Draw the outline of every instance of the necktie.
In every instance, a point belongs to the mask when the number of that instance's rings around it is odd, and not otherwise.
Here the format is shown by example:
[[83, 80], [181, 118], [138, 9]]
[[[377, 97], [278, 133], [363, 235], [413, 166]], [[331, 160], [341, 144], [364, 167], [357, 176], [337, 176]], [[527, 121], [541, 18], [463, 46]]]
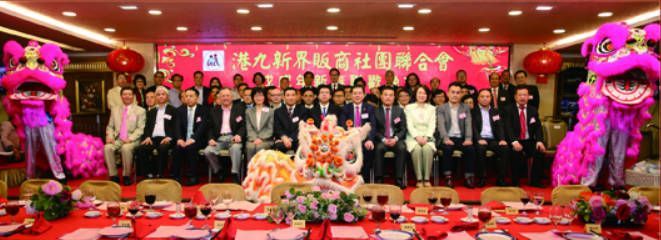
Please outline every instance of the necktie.
[[361, 121], [360, 110], [359, 106], [355, 106], [354, 121], [355, 124], [354, 125], [355, 127], [359, 127], [362, 126]]
[[122, 119], [120, 127], [120, 136], [119, 134], [120, 140], [124, 141], [128, 139], [128, 131], [127, 127], [128, 113], [129, 107], [125, 105], [124, 110], [122, 115]]
[[286, 108], [288, 109], [288, 112], [289, 118], [292, 118], [292, 108], [290, 107]]
[[520, 112], [519, 116], [520, 124], [520, 134], [519, 138], [520, 140], [524, 140], [526, 136], [526, 125], [525, 108], [522, 104], [520, 107], [519, 105]]
[[385, 122], [386, 138], [390, 138], [391, 136], [391, 127], [390, 120], [391, 116], [390, 113], [390, 109], [388, 106], [385, 110]]
[[322, 113], [324, 117], [327, 115], [326, 107], [323, 107], [322, 109]]
[[194, 115], [193, 108], [189, 107], [188, 109], [188, 113], [187, 130], [186, 138], [187, 140], [190, 139], [193, 134], [193, 127]]

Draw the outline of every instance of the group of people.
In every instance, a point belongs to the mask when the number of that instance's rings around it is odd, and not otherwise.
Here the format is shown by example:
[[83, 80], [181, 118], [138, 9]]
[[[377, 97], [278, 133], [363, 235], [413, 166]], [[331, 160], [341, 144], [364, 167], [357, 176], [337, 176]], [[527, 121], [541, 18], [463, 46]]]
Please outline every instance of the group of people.
[[[407, 186], [403, 180], [405, 165], [410, 158], [413, 164], [417, 188], [431, 186], [432, 160], [439, 157], [444, 186], [454, 187], [458, 164], [463, 166], [463, 183], [467, 188], [480, 187], [486, 184], [488, 165], [496, 165], [497, 185], [519, 185], [519, 179], [526, 174], [527, 159], [532, 158], [529, 185], [543, 187], [541, 180], [544, 150], [541, 122], [537, 109], [539, 105], [539, 93], [536, 87], [526, 84], [527, 74], [524, 70], [515, 73], [516, 85], [510, 84], [511, 73], [507, 70], [489, 75], [490, 88], [479, 89], [467, 84], [467, 74], [463, 69], [456, 72], [456, 80], [450, 83], [446, 91], [441, 90], [441, 81], [437, 78], [430, 79], [429, 86], [422, 85], [415, 72], [407, 75], [404, 86], [396, 85], [394, 71], [385, 71], [386, 84], [367, 90], [364, 78], [356, 78], [351, 86], [344, 86], [340, 81], [340, 71], [334, 67], [328, 72], [331, 83], [314, 86], [314, 75], [311, 71], [304, 74], [305, 85], [299, 89], [291, 87], [289, 78], [281, 77], [278, 87], [265, 85], [265, 76], [258, 72], [253, 75], [254, 88], [248, 87], [241, 74], [234, 75], [232, 88], [222, 87], [219, 78], [210, 79], [210, 87], [203, 86], [204, 72], [196, 71], [193, 75], [195, 85], [187, 89], [181, 88], [184, 77], [178, 73], [171, 76], [172, 88], [162, 86], [165, 77], [161, 71], [154, 74], [154, 86], [145, 89], [145, 76], [135, 75], [135, 86], [128, 85], [125, 76], [120, 75], [117, 80], [118, 86], [108, 92], [108, 103], [111, 113], [106, 132], [105, 156], [111, 181], [120, 182], [116, 165], [116, 152], [121, 154], [123, 184], [130, 185], [134, 154], [140, 175], [148, 177], [170, 177], [182, 182], [181, 174], [185, 173], [187, 185], [198, 184], [197, 171], [202, 152], [214, 175], [222, 180], [231, 173], [232, 180], [238, 183], [240, 170], [261, 149], [270, 149], [286, 152], [296, 151], [298, 144], [298, 124], [311, 118], [318, 128], [325, 117], [332, 114], [337, 117], [339, 125], [346, 127], [370, 125], [371, 129], [363, 143], [364, 164], [360, 174], [368, 180], [372, 172], [375, 182], [383, 182], [385, 167], [392, 167], [396, 184], [402, 188]], [[218, 154], [222, 149], [229, 152], [231, 161], [227, 163], [220, 162]], [[384, 159], [385, 152], [393, 152], [394, 159]], [[165, 170], [171, 157], [172, 163], [167, 176]], [[511, 171], [511, 181], [506, 183], [507, 172]], [[487, 151], [493, 152], [495, 156], [487, 157]]]

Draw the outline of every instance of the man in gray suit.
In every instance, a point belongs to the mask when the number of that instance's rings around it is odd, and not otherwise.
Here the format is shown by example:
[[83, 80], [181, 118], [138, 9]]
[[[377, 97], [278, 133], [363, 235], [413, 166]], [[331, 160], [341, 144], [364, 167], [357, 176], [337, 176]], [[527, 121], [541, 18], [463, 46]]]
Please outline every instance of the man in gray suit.
[[455, 82], [449, 85], [448, 90], [449, 102], [437, 108], [437, 127], [441, 142], [438, 148], [443, 150], [442, 170], [445, 177], [445, 184], [449, 187], [455, 187], [452, 178], [452, 172], [455, 168], [455, 163], [453, 157], [453, 152], [457, 150], [462, 152], [462, 157], [464, 164], [465, 174], [464, 172], [465, 180], [464, 185], [469, 188], [474, 188], [474, 167], [475, 155], [472, 140], [472, 124], [470, 108], [460, 102], [461, 85]]
[[138, 146], [145, 127], [146, 116], [144, 108], [137, 106], [134, 101], [134, 93], [132, 87], [122, 87], [120, 91], [121, 100], [123, 104], [112, 109], [110, 118], [106, 130], [106, 138], [104, 150], [105, 159], [111, 181], [119, 183], [119, 179], [115, 163], [115, 152], [119, 150], [121, 152], [123, 175], [123, 184], [128, 186], [132, 184], [130, 177], [133, 158], [133, 154], [134, 148]]

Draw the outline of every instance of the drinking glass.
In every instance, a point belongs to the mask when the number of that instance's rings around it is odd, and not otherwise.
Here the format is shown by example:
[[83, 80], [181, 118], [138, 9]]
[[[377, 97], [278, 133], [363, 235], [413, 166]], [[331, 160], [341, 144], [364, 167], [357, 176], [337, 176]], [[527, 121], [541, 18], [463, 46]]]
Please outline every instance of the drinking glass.
[[204, 216], [206, 220], [211, 213], [212, 211], [212, 205], [210, 203], [206, 203], [200, 206], [200, 211]]
[[451, 205], [452, 201], [451, 195], [448, 193], [447, 193], [443, 195], [442, 196], [440, 200], [441, 200], [441, 204], [443, 205], [444, 215], [446, 215], [448, 214], [447, 210], [450, 205]]
[[555, 231], [559, 230], [557, 228], [558, 223], [562, 220], [564, 213], [564, 211], [562, 207], [560, 206], [554, 205], [556, 206], [551, 206], [551, 207], [549, 211], [549, 217], [552, 222], [554, 226], [554, 231]]
[[528, 194], [524, 194], [520, 199], [523, 204], [522, 208], [520, 209], [521, 213], [521, 215], [527, 215], [527, 212], [525, 210], [525, 206], [530, 202], [530, 198]]
[[536, 215], [538, 215], [540, 214], [540, 210], [542, 207], [544, 203], [544, 196], [542, 193], [538, 192], [535, 192], [533, 198], [533, 203], [537, 206]]
[[492, 215], [491, 209], [487, 206], [480, 206], [478, 212], [478, 218], [483, 224], [483, 226], [481, 230], [479, 231], [483, 232], [487, 231], [486, 227], [486, 223], [491, 219]]
[[394, 222], [392, 223], [397, 223], [397, 221], [399, 218], [401, 214], [401, 207], [398, 205], [394, 205], [390, 207], [390, 211], [389, 212], [391, 219]]
[[5, 206], [6, 211], [11, 217], [11, 224], [16, 224], [15, 217], [19, 212], [21, 207], [21, 206], [18, 201], [9, 201]]
[[377, 201], [378, 203], [382, 208], [387, 204], [389, 200], [389, 196], [387, 192], [379, 192], [377, 196]]
[[112, 218], [113, 226], [116, 226], [117, 224], [117, 219], [121, 214], [121, 210], [120, 206], [118, 202], [109, 202], [107, 205], [107, 214]]
[[197, 215], [197, 206], [195, 205], [191, 202], [190, 202], [186, 204], [184, 210], [185, 215], [189, 220], [188, 224], [186, 225], [191, 225], [192, 223], [193, 218]]
[[145, 198], [145, 202], [149, 205], [150, 210], [152, 210], [153, 207], [152, 207], [156, 200], [156, 196], [155, 193], [151, 192], [147, 192], [144, 197]]
[[131, 215], [131, 218], [135, 220], [137, 214], [140, 210], [140, 203], [137, 201], [132, 201], [129, 205], [128, 210]]

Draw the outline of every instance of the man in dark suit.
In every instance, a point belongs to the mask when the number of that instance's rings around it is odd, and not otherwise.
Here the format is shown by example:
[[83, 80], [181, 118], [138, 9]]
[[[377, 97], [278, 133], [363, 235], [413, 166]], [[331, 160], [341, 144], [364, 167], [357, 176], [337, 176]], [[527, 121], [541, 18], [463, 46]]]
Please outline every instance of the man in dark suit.
[[383, 168], [385, 164], [384, 157], [386, 150], [392, 151], [395, 155], [393, 167], [395, 174], [396, 185], [403, 189], [407, 187], [403, 180], [406, 149], [405, 143], [404, 143], [407, 131], [406, 118], [404, 110], [394, 103], [395, 95], [395, 90], [388, 86], [383, 88], [381, 95], [381, 99], [382, 105], [377, 108], [375, 117], [376, 121], [376, 130], [375, 139], [376, 143], [374, 168], [375, 182], [379, 183], [383, 183]]
[[[341, 115], [343, 115], [343, 109], [331, 102], [331, 89], [329, 85], [320, 85], [318, 89], [319, 94], [318, 97], [318, 103], [314, 104], [313, 108], [309, 110], [309, 117], [313, 118], [315, 126], [318, 128], [320, 127], [321, 123], [325, 117], [331, 114], [335, 114], [338, 120], [339, 120]], [[338, 125], [342, 124], [338, 121]]]
[[461, 151], [464, 164], [464, 175], [465, 179], [464, 184], [467, 188], [474, 188], [474, 169], [475, 159], [472, 139], [473, 133], [470, 108], [460, 101], [460, 97], [462, 85], [458, 82], [452, 82], [448, 88], [448, 95], [449, 101], [445, 104], [437, 108], [437, 129], [439, 133], [439, 140], [442, 142], [438, 148], [443, 150], [442, 170], [445, 177], [445, 184], [449, 187], [454, 187], [452, 172], [455, 170], [455, 160], [452, 155], [455, 150]]
[[185, 91], [184, 96], [185, 105], [183, 105], [177, 109], [177, 125], [175, 129], [176, 145], [174, 152], [172, 168], [173, 170], [172, 175], [176, 180], [180, 181], [180, 173], [182, 166], [182, 161], [187, 161], [188, 169], [187, 175], [188, 179], [185, 185], [194, 185], [198, 183], [196, 175], [197, 166], [199, 161], [198, 154], [199, 150], [206, 146], [208, 134], [207, 131], [208, 109], [198, 103], [199, 94], [195, 88], [190, 88]]
[[136, 74], [134, 77], [134, 93], [137, 105], [146, 109], [146, 92], [147, 92], [145, 88], [146, 86], [146, 79], [144, 75], [140, 74]]
[[354, 86], [351, 91], [352, 95], [352, 102], [344, 106], [343, 114], [338, 124], [346, 128], [347, 128], [347, 121], [351, 120], [351, 125], [355, 127], [361, 127], [366, 124], [370, 124], [371, 129], [363, 143], [363, 165], [361, 170], [361, 174], [366, 182], [370, 179], [370, 171], [373, 166], [372, 159], [374, 147], [375, 147], [374, 142], [376, 130], [376, 126], [375, 111], [373, 107], [363, 102], [365, 95], [364, 90], [362, 86]]
[[329, 70], [329, 74], [331, 82], [329, 85], [332, 93], [338, 90], [339, 89], [343, 89], [344, 85], [340, 82], [339, 81], [340, 75], [340, 71], [336, 68], [332, 68]]
[[223, 88], [217, 93], [217, 97], [221, 100], [221, 104], [211, 109], [210, 110], [210, 119], [208, 135], [208, 145], [203, 152], [213, 172], [217, 175], [222, 183], [227, 173], [227, 167], [223, 167], [218, 158], [218, 152], [221, 150], [228, 150], [230, 154], [232, 179], [235, 183], [239, 183], [239, 179], [238, 175], [242, 158], [242, 150], [243, 146], [242, 141], [246, 139], [245, 116], [245, 105], [241, 103], [233, 103], [231, 90], [227, 88]]
[[386, 69], [384, 79], [385, 77], [385, 85], [379, 86], [379, 90], [382, 92], [384, 87], [389, 87], [393, 88], [396, 93], [397, 93], [398, 88], [397, 83], [393, 82], [395, 81], [395, 75], [393, 71], [391, 70], [387, 70]]
[[487, 162], [486, 151], [489, 150], [495, 153], [497, 158], [496, 162], [497, 182], [497, 186], [505, 186], [506, 162], [509, 158], [509, 151], [504, 129], [503, 125], [505, 120], [501, 115], [499, 110], [489, 106], [493, 103], [489, 89], [483, 89], [478, 92], [478, 105], [472, 111], [473, 129], [473, 133], [476, 152], [476, 165], [477, 187], [484, 187], [487, 175], [486, 171], [487, 167]]
[[[155, 177], [160, 178], [163, 174], [164, 167], [167, 166], [168, 152], [174, 144], [176, 124], [176, 109], [172, 106], [168, 104], [169, 93], [167, 88], [161, 86], [156, 89], [156, 96], [157, 106], [147, 112], [146, 123], [144, 132], [141, 138], [141, 144], [136, 149], [135, 155], [139, 165], [139, 169], [143, 169], [141, 172], [149, 178]], [[152, 151], [156, 148], [159, 156], [153, 157]]]
[[190, 87], [190, 89], [195, 89], [198, 93], [199, 97], [198, 98], [197, 103], [206, 107], [210, 105], [211, 104], [207, 101], [211, 92], [210, 88], [203, 86], [203, 82], [204, 76], [203, 72], [198, 70], [199, 71], [195, 71], [194, 76], [194, 86]]
[[543, 173], [542, 164], [545, 148], [543, 141], [542, 128], [537, 109], [529, 104], [528, 88], [525, 86], [517, 86], [515, 92], [515, 98], [516, 104], [510, 105], [505, 109], [505, 113], [507, 121], [507, 134], [512, 147], [512, 184], [516, 186], [519, 185], [519, 179], [521, 175], [521, 166], [526, 164], [523, 160], [532, 157], [533, 159], [529, 182], [530, 185], [536, 187], [544, 187], [540, 179]]
[[154, 85], [151, 86], [146, 89], [147, 93], [149, 91], [155, 91], [158, 86], [163, 86], [169, 89], [169, 88], [163, 85], [162, 84], [165, 79], [165, 77], [164, 72], [160, 71], [156, 71], [153, 75], [153, 79]]
[[511, 97], [508, 91], [504, 90], [504, 89], [500, 84], [500, 75], [496, 72], [494, 72], [489, 75], [490, 91], [491, 101], [490, 105], [492, 108], [501, 109], [505, 106], [511, 104]]
[[514, 102], [514, 90], [515, 86], [511, 83], [511, 73], [509, 69], [505, 69], [501, 74], [500, 76], [501, 82], [500, 87], [508, 98], [509, 98], [509, 102], [512, 103]]
[[317, 91], [314, 85], [314, 73], [310, 72], [311, 71], [306, 71], [304, 74], [304, 85], [305, 86], [301, 87], [300, 92], [302, 93], [307, 89], [311, 89], [316, 95]]
[[539, 109], [540, 100], [540, 96], [539, 91], [537, 86], [528, 84], [528, 73], [522, 70], [520, 70], [515, 73], [515, 81], [517, 85], [517, 90], [519, 85], [520, 86], [525, 86], [528, 90], [528, 104], [534, 107], [536, 108], [534, 109]]
[[276, 140], [273, 148], [284, 153], [290, 150], [296, 151], [298, 147], [298, 142], [299, 124], [301, 121], [305, 122], [309, 115], [308, 110], [301, 104], [296, 104], [298, 92], [293, 88], [289, 87], [284, 90], [284, 105], [275, 110], [274, 123], [274, 136]]

